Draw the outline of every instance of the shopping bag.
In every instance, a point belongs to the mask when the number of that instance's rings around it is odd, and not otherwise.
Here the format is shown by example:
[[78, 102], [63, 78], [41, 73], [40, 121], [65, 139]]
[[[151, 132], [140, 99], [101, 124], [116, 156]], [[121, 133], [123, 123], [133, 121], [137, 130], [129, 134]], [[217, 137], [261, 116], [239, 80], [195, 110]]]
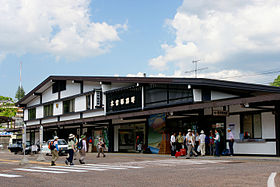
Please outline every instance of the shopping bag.
[[197, 152], [200, 152], [201, 151], [200, 144], [197, 148]]

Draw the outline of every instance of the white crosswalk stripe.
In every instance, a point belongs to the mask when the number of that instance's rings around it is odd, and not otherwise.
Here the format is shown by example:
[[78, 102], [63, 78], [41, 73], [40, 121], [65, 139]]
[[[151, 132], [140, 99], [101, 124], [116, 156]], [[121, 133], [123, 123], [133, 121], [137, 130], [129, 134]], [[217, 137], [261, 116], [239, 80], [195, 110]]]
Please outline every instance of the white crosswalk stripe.
[[0, 177], [14, 178], [21, 177], [23, 177], [21, 175], [7, 174], [1, 174], [0, 172]]
[[71, 172], [76, 172], [83, 173], [91, 171], [97, 171], [118, 170], [122, 170], [137, 169], [154, 166], [160, 166], [173, 167], [178, 165], [182, 166], [191, 165], [203, 165], [221, 163], [228, 162], [230, 161], [214, 160], [201, 160], [195, 159], [191, 160], [181, 159], [167, 159], [163, 160], [142, 161], [126, 162], [105, 163], [101, 164], [86, 164], [82, 165], [66, 166], [54, 166], [40, 167], [18, 168], [14, 169], [14, 170], [30, 172], [37, 172], [59, 174], [65, 174]]

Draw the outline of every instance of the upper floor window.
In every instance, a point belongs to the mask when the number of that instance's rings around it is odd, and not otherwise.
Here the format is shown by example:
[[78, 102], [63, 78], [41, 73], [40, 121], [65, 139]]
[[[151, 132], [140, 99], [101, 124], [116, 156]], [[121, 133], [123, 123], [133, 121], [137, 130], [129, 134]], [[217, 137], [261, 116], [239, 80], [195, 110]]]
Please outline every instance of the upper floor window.
[[45, 105], [44, 108], [44, 117], [53, 116], [53, 104], [48, 104], [50, 105]]
[[66, 90], [66, 80], [56, 80], [52, 86], [52, 93], [56, 93], [60, 91]]
[[243, 133], [244, 137], [244, 139], [257, 139], [262, 138], [262, 127], [261, 118], [261, 114], [244, 114], [242, 115], [241, 116], [241, 133]]
[[87, 110], [91, 109], [91, 95], [87, 95], [86, 98], [86, 108]]
[[31, 120], [36, 119], [36, 108], [32, 108], [28, 109], [28, 120]]
[[74, 112], [75, 110], [75, 99], [73, 99], [69, 100], [63, 101], [63, 111], [64, 115], [66, 113]]

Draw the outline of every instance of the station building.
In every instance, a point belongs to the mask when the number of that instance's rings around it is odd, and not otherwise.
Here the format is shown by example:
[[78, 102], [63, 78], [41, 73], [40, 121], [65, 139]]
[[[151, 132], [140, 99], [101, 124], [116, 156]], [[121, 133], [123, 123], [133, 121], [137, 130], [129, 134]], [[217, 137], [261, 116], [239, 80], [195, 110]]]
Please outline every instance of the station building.
[[166, 78], [134, 77], [107, 77], [85, 76], [50, 76], [37, 86], [16, 104], [24, 109], [24, 122], [27, 127], [27, 140], [36, 143], [39, 139], [39, 129], [42, 125], [44, 129], [44, 140], [46, 141], [56, 135], [66, 140], [70, 133], [79, 135], [84, 134], [96, 141], [98, 137], [103, 137], [110, 152], [136, 152], [136, 139], [138, 139], [154, 153], [165, 154], [170, 152], [170, 133], [187, 132], [188, 128], [198, 132], [204, 130], [207, 136], [211, 130], [218, 129], [221, 135], [222, 149], [226, 148], [227, 136], [226, 129], [231, 128], [235, 138], [234, 149], [236, 155], [259, 155], [280, 156], [279, 134], [280, 112], [280, 88], [262, 85], [198, 78]]

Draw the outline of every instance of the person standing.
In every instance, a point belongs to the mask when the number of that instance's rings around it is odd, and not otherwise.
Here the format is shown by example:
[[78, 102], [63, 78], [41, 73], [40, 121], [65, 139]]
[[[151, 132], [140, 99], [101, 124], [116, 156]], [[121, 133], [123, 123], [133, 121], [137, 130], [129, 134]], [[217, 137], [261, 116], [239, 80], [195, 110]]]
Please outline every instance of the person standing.
[[179, 134], [176, 139], [176, 141], [178, 144], [177, 150], [179, 151], [181, 151], [179, 150], [183, 148], [184, 138], [181, 133], [180, 131]]
[[197, 131], [195, 134], [195, 151], [198, 152], [199, 140], [199, 134]]
[[59, 157], [58, 152], [59, 154], [58, 141], [57, 143], [58, 139], [58, 138], [56, 135], [54, 138], [54, 141], [49, 143], [53, 145], [49, 146], [51, 147], [51, 151], [52, 157], [51, 166], [55, 166], [56, 165], [55, 163], [56, 161]]
[[80, 164], [85, 164], [84, 160], [85, 160], [86, 153], [87, 149], [86, 137], [87, 136], [83, 135], [82, 134], [80, 142], [77, 144], [81, 144], [79, 152], [80, 154], [80, 158], [79, 160]]
[[230, 152], [230, 156], [233, 156], [234, 152], [233, 147], [234, 142], [234, 138], [233, 133], [232, 133], [230, 128], [227, 129], [228, 135], [229, 144]]
[[78, 140], [77, 135], [75, 135], [73, 140], [74, 142], [74, 151], [75, 149], [74, 153], [74, 157], [73, 155], [75, 161], [77, 159], [77, 155], [79, 151], [77, 147], [78, 143]]
[[176, 140], [175, 135], [176, 137], [176, 133], [172, 133], [174, 134], [172, 135], [170, 140], [171, 148], [171, 156], [175, 156], [176, 148]]
[[187, 144], [187, 148], [188, 148], [187, 152], [187, 156], [186, 159], [190, 159], [190, 157], [191, 151], [196, 157], [197, 155], [197, 154], [194, 149], [194, 139], [191, 131], [190, 131], [187, 136], [186, 138]]
[[73, 158], [75, 150], [74, 144], [75, 145], [74, 141], [74, 137], [76, 137], [72, 134], [69, 135], [68, 146], [68, 153], [69, 155], [67, 159], [66, 157], [65, 163], [67, 166], [70, 162], [70, 165], [74, 165], [73, 162]]
[[104, 153], [105, 145], [104, 140], [103, 142], [101, 138], [99, 138], [99, 141], [97, 145], [98, 147], [98, 153], [97, 158], [101, 157], [100, 156], [100, 153], [102, 153], [104, 158], [106, 155]]
[[215, 132], [215, 136], [214, 141], [215, 139], [214, 143], [215, 141], [215, 154], [216, 156], [220, 156], [219, 148], [220, 140], [220, 136], [218, 131], [217, 130], [216, 128]]
[[201, 152], [201, 156], [205, 156], [205, 141], [206, 135], [205, 135], [203, 130], [201, 130], [201, 133], [199, 137], [199, 144]]
[[210, 151], [209, 149], [210, 156], [214, 155], [214, 148], [215, 146], [214, 141], [215, 143], [214, 138], [215, 138], [213, 134], [212, 130], [210, 131], [209, 140], [209, 147]]

